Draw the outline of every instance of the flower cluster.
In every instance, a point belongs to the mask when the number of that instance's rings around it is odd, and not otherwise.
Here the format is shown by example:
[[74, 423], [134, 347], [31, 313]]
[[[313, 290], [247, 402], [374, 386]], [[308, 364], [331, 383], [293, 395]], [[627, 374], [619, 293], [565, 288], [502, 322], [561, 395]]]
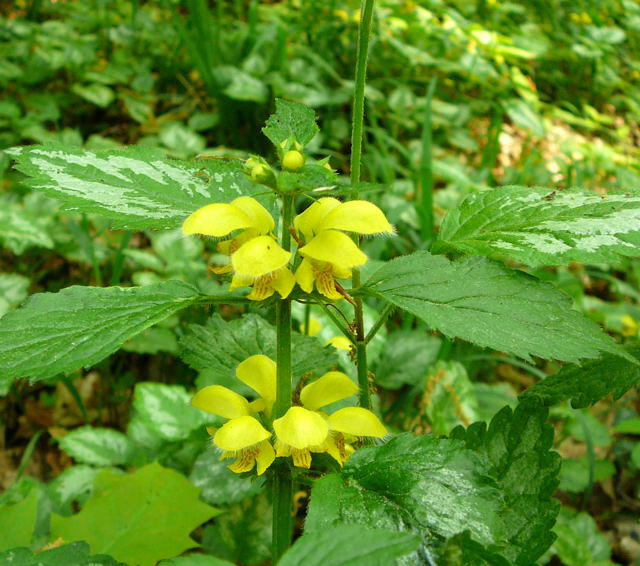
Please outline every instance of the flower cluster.
[[[352, 443], [359, 437], [372, 437], [381, 438], [387, 434], [385, 427], [372, 412], [360, 407], [346, 407], [329, 414], [325, 413], [321, 409], [334, 402], [348, 398], [357, 393], [358, 387], [349, 377], [339, 371], [330, 371], [303, 388], [300, 393], [300, 406], [292, 406], [282, 417], [271, 421], [271, 411], [275, 401], [276, 383], [276, 364], [265, 355], [254, 355], [239, 364], [236, 370], [236, 377], [255, 391], [260, 397], [251, 403], [243, 396], [223, 386], [213, 385], [205, 387], [192, 398], [192, 406], [229, 420], [218, 429], [208, 428], [214, 443], [222, 452], [221, 459], [230, 458], [236, 459], [228, 468], [236, 473], [249, 472], [256, 466], [258, 475], [262, 475], [277, 457], [291, 457], [295, 466], [309, 468], [311, 463], [311, 453], [327, 453], [342, 465], [353, 451]], [[276, 437], [272, 445], [273, 435], [266, 427], [272, 427]]]
[[217, 245], [218, 252], [229, 256], [229, 264], [212, 269], [217, 273], [233, 273], [230, 289], [248, 286], [253, 288], [247, 298], [254, 300], [263, 300], [278, 292], [284, 299], [290, 294], [296, 282], [304, 292], [311, 293], [314, 287], [323, 295], [332, 300], [339, 300], [343, 296], [335, 280], [350, 278], [354, 268], [362, 266], [368, 258], [345, 232], [367, 235], [393, 232], [393, 228], [379, 208], [373, 204], [362, 200], [343, 202], [331, 197], [319, 199], [293, 220], [299, 246], [298, 253], [301, 259], [294, 275], [289, 268], [292, 254], [281, 247], [274, 233], [275, 223], [269, 212], [256, 200], [250, 197], [240, 197], [229, 203], [213, 203], [200, 208], [187, 218], [182, 227], [184, 234], [199, 234], [221, 238]]

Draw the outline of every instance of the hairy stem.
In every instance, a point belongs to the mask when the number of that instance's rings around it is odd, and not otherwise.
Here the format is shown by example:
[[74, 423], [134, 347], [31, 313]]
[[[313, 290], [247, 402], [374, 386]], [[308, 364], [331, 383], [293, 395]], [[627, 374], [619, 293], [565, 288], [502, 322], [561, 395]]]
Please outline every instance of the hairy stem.
[[[356, 199], [358, 195], [356, 186], [360, 179], [363, 134], [364, 112], [364, 101], [369, 40], [373, 12], [374, 0], [362, 0], [361, 15], [358, 37], [352, 124], [351, 155], [351, 174], [350, 179], [353, 187], [351, 195], [351, 199]], [[355, 321], [356, 345], [356, 358], [358, 381], [360, 389], [359, 398], [361, 407], [371, 409], [369, 385], [362, 299], [356, 296], [354, 309]], [[361, 283], [359, 269], [353, 269], [353, 289], [359, 288]]]
[[[272, 562], [274, 566], [291, 544], [293, 519], [292, 515], [293, 497], [293, 484], [290, 464], [285, 460], [276, 460], [273, 466], [272, 484], [273, 506]], [[291, 405], [292, 390], [291, 375], [291, 302], [289, 298], [278, 301], [276, 315], [276, 343], [277, 380], [276, 399], [273, 410], [273, 418], [276, 419], [284, 415]], [[290, 251], [291, 239], [289, 229], [292, 223], [294, 195], [283, 195], [282, 232], [281, 243], [285, 250]]]

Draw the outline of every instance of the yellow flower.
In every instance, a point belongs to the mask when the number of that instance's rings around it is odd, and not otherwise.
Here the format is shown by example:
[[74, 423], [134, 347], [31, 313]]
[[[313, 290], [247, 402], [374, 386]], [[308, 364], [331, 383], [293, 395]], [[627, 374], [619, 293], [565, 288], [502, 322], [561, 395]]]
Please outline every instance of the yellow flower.
[[229, 203], [216, 203], [204, 206], [193, 213], [183, 223], [182, 230], [186, 235], [199, 234], [222, 238], [238, 230], [242, 230], [238, 235], [218, 243], [218, 250], [222, 253], [230, 256], [230, 264], [212, 269], [217, 274], [235, 272], [230, 286], [231, 290], [245, 286], [254, 286], [248, 298], [254, 300], [264, 300], [277, 291], [283, 298], [289, 295], [295, 283], [295, 278], [287, 266], [292, 254], [281, 247], [272, 235], [275, 224], [269, 212], [257, 201], [250, 197], [240, 197]]
[[364, 234], [393, 233], [393, 228], [379, 208], [366, 201], [356, 200], [342, 203], [334, 198], [328, 197], [319, 199], [294, 219], [294, 228], [304, 236], [306, 244], [298, 249], [303, 259], [295, 274], [295, 278], [299, 285], [305, 292], [310, 293], [315, 285], [318, 291], [329, 299], [336, 300], [342, 298], [336, 287], [335, 279], [351, 278], [353, 267], [358, 267], [366, 263], [367, 257], [344, 231]]
[[387, 432], [385, 428], [373, 413], [361, 407], [349, 407], [339, 410], [328, 416], [317, 409], [351, 396], [357, 392], [358, 387], [349, 377], [340, 372], [331, 371], [302, 389], [300, 396], [302, 407], [298, 406], [291, 407], [284, 416], [274, 421], [273, 425], [277, 438], [275, 445], [277, 457], [291, 456], [295, 466], [309, 468], [311, 463], [311, 452], [321, 453], [327, 452], [342, 465], [353, 450], [347, 441], [360, 436], [384, 437]]
[[250, 471], [256, 464], [258, 476], [268, 468], [275, 458], [275, 452], [268, 439], [272, 436], [255, 417], [250, 414], [262, 411], [269, 413], [275, 400], [276, 388], [276, 364], [269, 358], [262, 355], [254, 355], [242, 362], [236, 369], [237, 378], [257, 392], [261, 397], [250, 403], [245, 397], [223, 386], [213, 385], [205, 387], [196, 394], [191, 401], [192, 406], [230, 420], [218, 429], [207, 427], [213, 438], [213, 442], [222, 452], [221, 459], [230, 458], [237, 459], [228, 468], [237, 473]]

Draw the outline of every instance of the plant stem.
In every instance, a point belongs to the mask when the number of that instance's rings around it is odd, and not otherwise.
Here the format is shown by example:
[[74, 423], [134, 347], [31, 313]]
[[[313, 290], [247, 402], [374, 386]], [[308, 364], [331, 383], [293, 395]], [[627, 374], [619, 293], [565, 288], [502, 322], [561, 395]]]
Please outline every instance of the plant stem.
[[[358, 36], [354, 94], [352, 124], [351, 151], [351, 170], [350, 179], [352, 185], [356, 185], [360, 180], [361, 161], [364, 115], [364, 100], [367, 62], [369, 45], [369, 38], [373, 12], [374, 0], [362, 0], [361, 11], [361, 17]], [[352, 188], [351, 198], [356, 199], [358, 194], [357, 189]]]
[[[373, 12], [374, 0], [362, 0], [361, 11], [361, 19], [359, 27], [356, 64], [352, 124], [351, 153], [351, 173], [350, 178], [352, 187], [351, 198], [356, 199], [358, 195], [356, 186], [360, 180], [364, 115], [364, 101], [369, 40]], [[360, 389], [359, 398], [361, 406], [367, 409], [371, 408], [364, 323], [363, 306], [361, 297], [356, 297], [354, 310], [355, 318], [356, 344], [356, 358], [358, 381]], [[359, 288], [361, 283], [359, 269], [353, 269], [353, 289]], [[356, 235], [356, 242], [359, 243], [359, 239]]]
[[429, 244], [433, 237], [434, 227], [433, 194], [432, 149], [432, 101], [437, 81], [437, 77], [433, 77], [430, 82], [427, 93], [425, 105], [426, 105], [423, 124], [422, 141], [422, 150], [418, 176], [418, 182], [420, 189], [421, 203], [420, 201], [421, 231], [422, 238]]
[[[272, 485], [273, 512], [272, 519], [273, 532], [272, 537], [272, 564], [276, 564], [291, 544], [293, 520], [292, 514], [293, 500], [293, 485], [290, 465], [287, 460], [275, 461], [273, 466]], [[273, 418], [276, 419], [284, 415], [291, 405], [292, 388], [291, 377], [291, 300], [287, 298], [279, 301], [277, 305], [276, 316], [276, 346], [277, 380], [276, 399], [273, 410]], [[281, 241], [282, 248], [290, 252], [291, 238], [289, 231], [292, 221], [294, 196], [288, 194], [283, 196], [282, 230]]]

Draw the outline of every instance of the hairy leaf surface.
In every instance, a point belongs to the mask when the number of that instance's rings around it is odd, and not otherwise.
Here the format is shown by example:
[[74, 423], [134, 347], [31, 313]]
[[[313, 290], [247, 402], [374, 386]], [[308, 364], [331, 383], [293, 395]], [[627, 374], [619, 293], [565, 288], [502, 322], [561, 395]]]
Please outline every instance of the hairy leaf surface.
[[107, 555], [90, 555], [89, 545], [84, 542], [75, 542], [35, 553], [33, 553], [27, 548], [16, 548], [0, 553], [0, 564], [14, 566], [128, 566]]
[[447, 212], [440, 233], [440, 243], [467, 253], [488, 255], [497, 254], [505, 255], [532, 266], [565, 264], [571, 261], [592, 262], [608, 262], [617, 260], [621, 256], [640, 256], [640, 194], [612, 194], [603, 196], [590, 191], [574, 190], [559, 193], [543, 188], [515, 187], [501, 187], [469, 195], [457, 208]]
[[[35, 380], [78, 369], [96, 363], [115, 351], [128, 339], [161, 320], [190, 305], [207, 300], [194, 286], [178, 281], [167, 281], [147, 286], [126, 288], [114, 287], [108, 288], [73, 286], [56, 293], [41, 293], [31, 296], [22, 307], [5, 315], [0, 321], [0, 382], [21, 377], [29, 377]], [[213, 303], [218, 299], [211, 297]]]
[[252, 194], [256, 189], [241, 170], [241, 164], [235, 161], [205, 160], [190, 164], [167, 160], [161, 151], [136, 147], [123, 150], [93, 151], [47, 145], [13, 148], [9, 153], [17, 159], [16, 168], [27, 176], [29, 186], [63, 202], [68, 209], [88, 213], [98, 213], [112, 220], [115, 227], [134, 229], [149, 228], [174, 228], [180, 226], [186, 217], [198, 208], [213, 202], [227, 202], [240, 196]]
[[319, 129], [315, 121], [315, 112], [310, 108], [303, 104], [293, 102], [282, 99], [276, 99], [276, 112], [269, 117], [262, 131], [272, 142], [276, 147], [280, 147], [280, 144], [292, 137], [298, 142], [305, 145], [318, 133]]
[[400, 533], [388, 530], [366, 528], [360, 525], [342, 525], [324, 530], [303, 535], [294, 544], [284, 555], [279, 563], [282, 566], [324, 566], [328, 564], [335, 566], [388, 566], [394, 564], [397, 559], [416, 550], [420, 543], [419, 538], [411, 533]]
[[[587, 362], [579, 366], [572, 365], [563, 367], [559, 372], [546, 378], [523, 392], [520, 398], [539, 397], [545, 405], [555, 405], [571, 398], [572, 407], [579, 408], [585, 407], [595, 403], [611, 394], [617, 399], [629, 389], [640, 384], [640, 366], [620, 357], [608, 355], [598, 360]], [[626, 351], [635, 358], [640, 359], [640, 344], [625, 346]]]
[[[276, 350], [276, 328], [260, 316], [249, 314], [242, 318], [227, 322], [218, 315], [212, 316], [205, 325], [191, 324], [180, 343], [182, 359], [195, 369], [209, 371], [211, 375], [231, 379], [238, 384], [234, 377], [237, 365], [252, 355], [263, 354], [275, 360]], [[336, 363], [337, 358], [333, 349], [324, 347], [317, 338], [292, 333], [292, 373], [296, 378], [308, 372], [326, 369]]]
[[375, 271], [366, 282], [364, 292], [381, 298], [420, 317], [431, 327], [447, 335], [529, 359], [531, 355], [574, 362], [584, 358], [597, 358], [603, 351], [633, 359], [594, 323], [572, 308], [570, 298], [553, 287], [519, 271], [510, 270], [498, 263], [476, 257], [450, 262], [447, 258], [422, 251], [394, 259]]
[[369, 527], [415, 532], [422, 536], [428, 552], [439, 551], [444, 541], [468, 532], [476, 545], [466, 545], [470, 554], [477, 554], [484, 545], [503, 558], [486, 563], [533, 564], [554, 539], [551, 530], [558, 511], [558, 503], [551, 497], [558, 481], [559, 456], [551, 451], [553, 430], [546, 422], [547, 412], [536, 402], [521, 404], [514, 413], [508, 406], [496, 415], [488, 429], [484, 423], [476, 423], [465, 430], [459, 426], [448, 439], [402, 434], [382, 446], [361, 449], [352, 456], [340, 474], [330, 474], [317, 481], [312, 492], [306, 532], [317, 532], [334, 525], [361, 524]]

